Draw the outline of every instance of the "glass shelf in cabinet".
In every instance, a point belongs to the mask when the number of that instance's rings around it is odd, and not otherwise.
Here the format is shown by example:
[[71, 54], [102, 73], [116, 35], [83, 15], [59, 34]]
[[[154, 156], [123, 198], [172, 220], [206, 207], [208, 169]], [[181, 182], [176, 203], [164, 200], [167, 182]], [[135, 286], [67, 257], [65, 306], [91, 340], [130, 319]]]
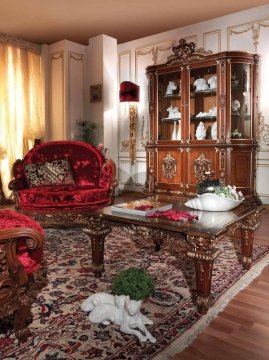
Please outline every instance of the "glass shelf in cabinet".
[[209, 95], [216, 94], [217, 88], [212, 89], [198, 90], [197, 89], [194, 93], [196, 96], [196, 94]]
[[181, 93], [177, 93], [179, 94], [164, 95], [163, 94], [163, 98], [176, 99], [181, 98]]
[[162, 120], [161, 118], [162, 122], [172, 122], [179, 121], [182, 119], [180, 118], [162, 118]]
[[216, 120], [216, 116], [198, 116], [200, 117], [192, 115], [191, 117], [190, 115], [190, 120], [203, 120], [201, 119], [210, 120]]

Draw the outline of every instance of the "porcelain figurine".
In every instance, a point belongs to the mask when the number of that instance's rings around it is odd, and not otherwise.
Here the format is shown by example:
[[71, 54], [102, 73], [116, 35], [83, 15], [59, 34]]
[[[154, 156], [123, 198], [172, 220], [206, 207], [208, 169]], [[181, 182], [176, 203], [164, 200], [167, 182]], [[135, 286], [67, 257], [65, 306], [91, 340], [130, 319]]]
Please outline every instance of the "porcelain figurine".
[[82, 304], [81, 307], [82, 312], [83, 311], [88, 312], [92, 311], [95, 306], [101, 303], [107, 303], [116, 305], [115, 304], [115, 296], [111, 294], [101, 292], [90, 295]]
[[239, 114], [240, 108], [240, 102], [237, 100], [233, 100], [231, 104], [232, 112], [234, 114]]
[[201, 140], [205, 139], [206, 135], [206, 129], [203, 122], [201, 121], [198, 126], [196, 130], [196, 138], [197, 140]]
[[173, 130], [171, 140], [177, 140], [177, 132], [176, 125], [176, 121], [174, 121]]
[[178, 131], [176, 136], [176, 140], [181, 140], [181, 120], [179, 120], [178, 123]]
[[167, 95], [171, 95], [173, 94], [173, 90], [174, 92], [177, 88], [177, 86], [175, 82], [173, 81], [169, 81], [166, 91], [165, 95], [166, 94]]
[[210, 89], [216, 89], [217, 87], [217, 78], [215, 75], [213, 76], [210, 78], [209, 77], [208, 83], [210, 87]]
[[215, 121], [212, 126], [211, 129], [211, 139], [216, 140], [217, 138], [217, 122]]
[[104, 325], [108, 325], [111, 323], [113, 323], [117, 325], [120, 325], [122, 318], [122, 313], [123, 313], [126, 301], [126, 297], [124, 295], [120, 296], [115, 295], [115, 303], [103, 303], [101, 302], [94, 306], [89, 315], [89, 320], [94, 323], [101, 323]]
[[209, 87], [207, 81], [203, 78], [198, 78], [200, 79], [196, 79], [194, 83], [195, 88], [196, 86], [196, 91], [200, 91], [209, 89]]
[[145, 325], [148, 324], [153, 324], [153, 322], [148, 318], [140, 312], [141, 305], [142, 301], [130, 300], [129, 296], [125, 296], [123, 295], [119, 296], [115, 295], [115, 304], [103, 303], [98, 303], [89, 314], [89, 320], [93, 323], [101, 323], [105, 325], [112, 323], [120, 326], [120, 331], [121, 331], [127, 334], [131, 334], [136, 335], [141, 342], [148, 340], [154, 344], [157, 340], [152, 336], [148, 330]]
[[178, 111], [178, 107], [174, 107], [170, 106], [171, 107], [167, 108], [167, 110], [169, 113], [168, 118], [171, 119], [181, 119], [181, 114], [179, 110]]
[[214, 107], [208, 110], [210, 111], [208, 112], [209, 116], [217, 116], [217, 107]]

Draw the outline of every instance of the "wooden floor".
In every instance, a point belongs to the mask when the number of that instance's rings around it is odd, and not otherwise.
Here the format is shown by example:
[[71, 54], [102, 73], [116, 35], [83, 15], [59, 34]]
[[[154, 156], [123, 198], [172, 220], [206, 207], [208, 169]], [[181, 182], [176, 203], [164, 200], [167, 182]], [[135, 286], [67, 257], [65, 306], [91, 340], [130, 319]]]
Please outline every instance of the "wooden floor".
[[[248, 286], [234, 297], [225, 308], [196, 339], [190, 346], [180, 353], [176, 354], [171, 360], [269, 360], [269, 264], [259, 276]], [[255, 232], [255, 241], [261, 243], [269, 245], [269, 208], [263, 212], [260, 226]]]

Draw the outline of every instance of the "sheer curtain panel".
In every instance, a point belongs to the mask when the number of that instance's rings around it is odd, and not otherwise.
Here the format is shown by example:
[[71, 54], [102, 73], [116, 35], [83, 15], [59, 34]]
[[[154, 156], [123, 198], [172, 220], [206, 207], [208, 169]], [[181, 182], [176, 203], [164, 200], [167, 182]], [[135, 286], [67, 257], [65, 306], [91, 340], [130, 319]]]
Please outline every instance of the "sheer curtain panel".
[[8, 189], [8, 184], [11, 179], [11, 171], [12, 165], [16, 159], [22, 158], [27, 151], [33, 146], [35, 138], [42, 138], [44, 135], [44, 111], [43, 109], [44, 97], [42, 81], [42, 67], [40, 50], [40, 46], [18, 39], [10, 37], [6, 35], [0, 34], [0, 173], [2, 182], [3, 191], [7, 199], [11, 197], [11, 193]]

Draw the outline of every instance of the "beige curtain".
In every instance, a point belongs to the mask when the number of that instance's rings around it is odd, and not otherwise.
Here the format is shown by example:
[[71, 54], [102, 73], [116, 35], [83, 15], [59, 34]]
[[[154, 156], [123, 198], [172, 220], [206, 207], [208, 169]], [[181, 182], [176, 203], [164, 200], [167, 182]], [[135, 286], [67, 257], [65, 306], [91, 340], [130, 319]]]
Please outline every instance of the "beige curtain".
[[21, 159], [25, 154], [33, 145], [35, 138], [40, 138], [44, 136], [43, 95], [41, 58], [40, 52], [29, 49], [20, 42], [12, 41], [7, 41], [1, 42], [0, 36], [0, 171], [4, 193], [7, 198], [11, 198], [11, 194], [8, 188], [8, 184], [11, 179], [11, 171], [12, 165], [16, 159]]

